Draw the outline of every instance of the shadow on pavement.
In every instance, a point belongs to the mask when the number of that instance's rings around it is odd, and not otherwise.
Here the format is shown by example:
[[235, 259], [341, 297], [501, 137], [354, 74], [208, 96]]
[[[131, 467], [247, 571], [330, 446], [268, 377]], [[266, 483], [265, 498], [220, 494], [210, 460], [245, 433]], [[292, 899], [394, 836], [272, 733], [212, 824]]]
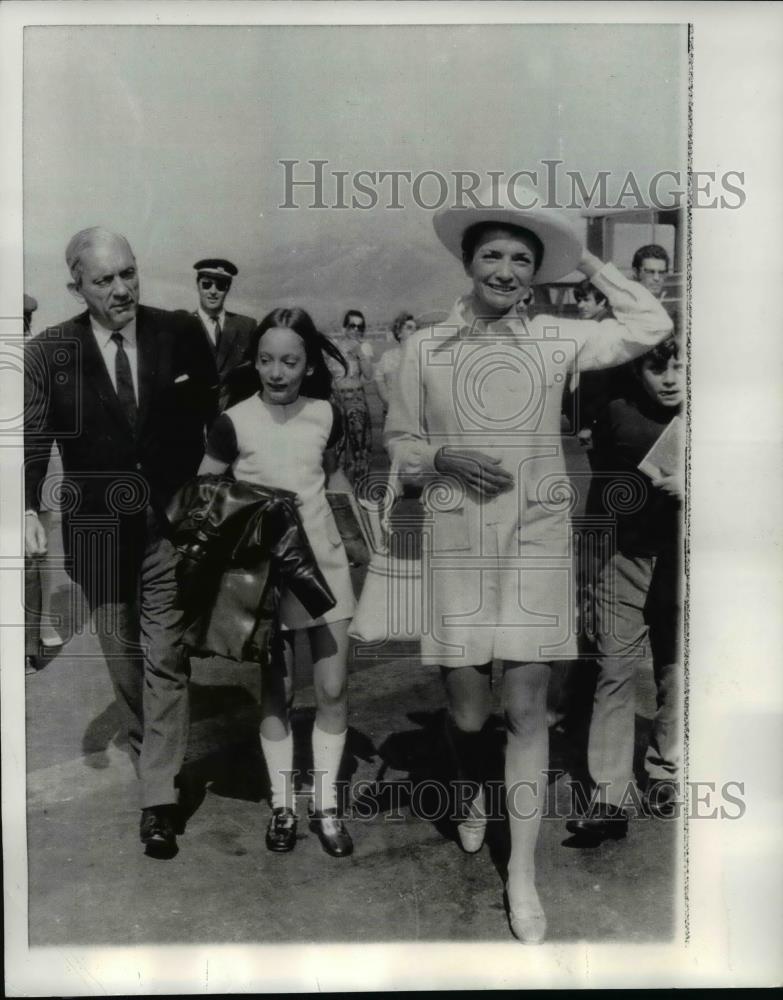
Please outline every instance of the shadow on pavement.
[[85, 759], [85, 764], [92, 769], [103, 769], [109, 766], [109, 760], [106, 752], [109, 746], [125, 747], [127, 743], [122, 717], [117, 702], [113, 701], [90, 722], [84, 732], [82, 738], [81, 749]]

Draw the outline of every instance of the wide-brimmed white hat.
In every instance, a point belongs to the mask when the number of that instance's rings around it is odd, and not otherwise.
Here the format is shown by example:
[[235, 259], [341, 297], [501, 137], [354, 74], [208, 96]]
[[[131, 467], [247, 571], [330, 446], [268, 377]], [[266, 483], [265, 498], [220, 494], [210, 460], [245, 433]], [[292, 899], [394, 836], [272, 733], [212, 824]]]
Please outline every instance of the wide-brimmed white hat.
[[[436, 213], [433, 220], [436, 234], [447, 249], [462, 261], [462, 237], [469, 227], [482, 223], [494, 223], [525, 228], [535, 234], [542, 242], [544, 249], [542, 264], [532, 280], [537, 284], [556, 280], [575, 270], [581, 258], [583, 243], [566, 213], [557, 209], [540, 207], [541, 197], [535, 190], [519, 182], [509, 189], [500, 184], [495, 188], [489, 184], [482, 190], [476, 192], [475, 197], [480, 206], [493, 206], [488, 208], [472, 205], [445, 207]], [[535, 206], [530, 208], [518, 207], [528, 205]]]

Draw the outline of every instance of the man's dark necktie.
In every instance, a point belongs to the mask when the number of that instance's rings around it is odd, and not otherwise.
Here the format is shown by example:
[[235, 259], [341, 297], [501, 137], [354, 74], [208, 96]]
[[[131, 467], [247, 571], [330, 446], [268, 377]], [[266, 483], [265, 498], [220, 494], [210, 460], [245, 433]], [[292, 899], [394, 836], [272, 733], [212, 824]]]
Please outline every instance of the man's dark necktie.
[[114, 332], [111, 337], [117, 347], [115, 359], [115, 371], [116, 391], [121, 407], [131, 428], [135, 430], [137, 414], [137, 407], [131, 372], [130, 362], [123, 346], [124, 338], [120, 332]]
[[219, 318], [215, 318], [214, 323], [215, 349], [216, 350], [219, 348], [221, 335], [221, 327]]

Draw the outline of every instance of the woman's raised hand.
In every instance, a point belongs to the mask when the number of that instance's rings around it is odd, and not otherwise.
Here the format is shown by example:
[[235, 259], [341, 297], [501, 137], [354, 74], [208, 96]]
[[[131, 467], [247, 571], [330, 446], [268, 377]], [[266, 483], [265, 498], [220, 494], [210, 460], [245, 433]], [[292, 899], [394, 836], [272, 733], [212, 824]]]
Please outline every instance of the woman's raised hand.
[[481, 495], [491, 498], [509, 490], [515, 485], [514, 477], [500, 466], [500, 460], [473, 449], [465, 449], [443, 446], [437, 452], [434, 463], [436, 471], [453, 476], [461, 482]]
[[604, 265], [603, 261], [584, 247], [580, 261], [578, 265], [578, 269], [589, 278], [593, 277]]

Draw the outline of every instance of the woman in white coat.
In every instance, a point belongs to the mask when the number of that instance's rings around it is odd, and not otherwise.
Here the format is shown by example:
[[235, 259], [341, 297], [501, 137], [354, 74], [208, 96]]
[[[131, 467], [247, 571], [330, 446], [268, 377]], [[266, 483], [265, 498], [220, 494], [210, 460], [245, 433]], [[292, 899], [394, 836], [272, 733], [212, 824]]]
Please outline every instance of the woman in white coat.
[[[479, 789], [457, 829], [464, 849], [472, 853], [482, 846], [486, 821], [482, 782], [491, 699], [491, 661], [502, 661], [504, 677], [503, 703], [508, 733], [505, 774], [511, 845], [506, 891], [511, 930], [524, 943], [539, 943], [546, 934], [546, 920], [535, 886], [534, 854], [545, 797], [548, 760], [546, 697], [550, 661], [575, 655], [569, 523], [562, 495], [567, 483], [560, 433], [562, 391], [575, 371], [615, 366], [647, 351], [671, 332], [671, 319], [651, 294], [584, 249], [569, 220], [557, 210], [513, 207], [532, 203], [534, 193], [519, 187], [501, 208], [448, 208], [435, 215], [434, 225], [442, 244], [461, 260], [472, 285], [444, 323], [417, 332], [407, 340], [385, 427], [386, 444], [405, 482], [424, 484], [431, 539], [425, 563], [428, 626], [421, 645], [422, 663], [441, 666], [447, 699], [449, 736], [463, 777]], [[608, 299], [616, 319], [600, 323], [542, 315], [528, 318], [525, 308], [532, 284], [559, 279], [577, 267]], [[498, 205], [496, 193], [483, 193], [478, 202]]]

